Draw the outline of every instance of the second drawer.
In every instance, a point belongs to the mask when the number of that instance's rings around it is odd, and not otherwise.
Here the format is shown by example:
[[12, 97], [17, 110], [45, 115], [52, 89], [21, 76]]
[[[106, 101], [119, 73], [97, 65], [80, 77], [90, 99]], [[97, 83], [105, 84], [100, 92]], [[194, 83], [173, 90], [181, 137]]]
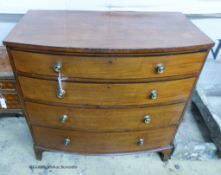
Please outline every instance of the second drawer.
[[25, 102], [26, 109], [28, 113], [30, 122], [31, 124], [49, 127], [54, 127], [64, 129], [94, 130], [105, 130], [109, 131], [124, 130], [142, 130], [152, 128], [158, 128], [172, 125], [177, 124], [184, 108], [184, 103], [175, 104], [156, 107], [136, 108], [126, 109], [104, 109], [82, 108], [76, 108], [57, 106], [51, 106], [37, 103]]
[[56, 77], [58, 72], [54, 71], [54, 66], [58, 65], [63, 75], [71, 78], [78, 79], [86, 79], [98, 81], [104, 81], [108, 82], [110, 81], [119, 82], [127, 80], [128, 81], [140, 81], [143, 79], [151, 79], [168, 78], [174, 76], [181, 76], [195, 74], [199, 72], [203, 62], [207, 54], [207, 52], [192, 53], [157, 56], [133, 57], [97, 57], [75, 56], [48, 54], [28, 52], [13, 50], [11, 52], [17, 71], [27, 74]]
[[37, 79], [19, 76], [18, 78], [19, 80], [24, 98], [42, 102], [70, 104], [74, 105], [97, 106], [135, 106], [151, 105], [156, 104], [186, 101], [189, 96], [195, 81], [195, 78], [191, 78], [178, 80], [157, 82], [147, 83], [122, 83], [112, 84], [104, 83], [100, 84], [96, 83], [85, 83], [67, 82], [63, 82], [62, 86], [64, 91], [65, 91], [64, 95], [61, 94], [58, 87], [58, 82], [50, 80]]

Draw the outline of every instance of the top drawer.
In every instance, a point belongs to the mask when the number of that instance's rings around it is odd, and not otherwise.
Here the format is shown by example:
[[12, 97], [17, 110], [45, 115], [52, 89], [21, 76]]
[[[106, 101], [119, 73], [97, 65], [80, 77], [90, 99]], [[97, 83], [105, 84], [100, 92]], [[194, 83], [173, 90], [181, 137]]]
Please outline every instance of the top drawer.
[[200, 52], [188, 54], [170, 55], [158, 56], [136, 57], [84, 57], [76, 56], [58, 55], [44, 54], [20, 51], [12, 50], [11, 52], [17, 71], [24, 73], [28, 73], [34, 75], [41, 75], [51, 77], [57, 77], [57, 73], [54, 69], [54, 66], [58, 63], [62, 65], [61, 70], [62, 75], [71, 78], [78, 80], [82, 79], [102, 81], [111, 81], [109, 80], [118, 81], [132, 81], [136, 80], [137, 81], [147, 79], [159, 79], [168, 78], [172, 76], [194, 75], [198, 73], [203, 63], [206, 56], [207, 56], [207, 52]]

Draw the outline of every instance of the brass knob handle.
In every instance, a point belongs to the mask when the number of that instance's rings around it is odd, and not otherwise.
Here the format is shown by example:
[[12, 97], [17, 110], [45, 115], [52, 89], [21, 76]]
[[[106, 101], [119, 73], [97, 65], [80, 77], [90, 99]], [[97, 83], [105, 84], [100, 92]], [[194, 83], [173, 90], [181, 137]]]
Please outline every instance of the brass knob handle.
[[147, 115], [144, 117], [144, 123], [147, 124], [151, 123], [152, 119], [151, 116]]
[[64, 98], [65, 92], [65, 90], [60, 88], [59, 88], [57, 92], [57, 97], [61, 99]]
[[157, 64], [156, 67], [156, 72], [159, 74], [163, 73], [165, 70], [165, 66], [164, 65], [160, 63], [161, 64]]
[[68, 116], [64, 114], [64, 115], [61, 116], [60, 121], [60, 122], [64, 124], [64, 122], [65, 124], [68, 119]]
[[65, 138], [63, 144], [66, 146], [70, 145], [71, 141], [69, 138]]
[[140, 138], [137, 143], [139, 146], [145, 145], [144, 144], [144, 139], [142, 138]]
[[156, 90], [152, 90], [150, 94], [150, 98], [153, 100], [156, 100], [158, 97], [158, 92]]
[[53, 67], [54, 71], [56, 72], [60, 72], [62, 68], [62, 64], [60, 63], [56, 63]]

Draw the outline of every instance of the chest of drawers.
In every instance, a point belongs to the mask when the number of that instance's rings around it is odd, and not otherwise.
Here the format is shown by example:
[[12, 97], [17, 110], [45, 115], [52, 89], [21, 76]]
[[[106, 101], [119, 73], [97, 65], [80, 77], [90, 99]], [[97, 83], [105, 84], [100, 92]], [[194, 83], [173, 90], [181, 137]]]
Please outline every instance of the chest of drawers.
[[43, 151], [60, 151], [89, 154], [120, 153], [142, 151], [154, 151], [161, 152], [164, 160], [168, 160], [173, 148], [173, 140], [187, 103], [191, 95], [210, 48], [214, 43], [180, 13], [170, 13], [114, 12], [48, 11], [29, 11], [4, 41], [6, 46], [17, 82], [17, 89], [25, 110], [26, 118], [33, 137], [36, 158], [41, 160]]

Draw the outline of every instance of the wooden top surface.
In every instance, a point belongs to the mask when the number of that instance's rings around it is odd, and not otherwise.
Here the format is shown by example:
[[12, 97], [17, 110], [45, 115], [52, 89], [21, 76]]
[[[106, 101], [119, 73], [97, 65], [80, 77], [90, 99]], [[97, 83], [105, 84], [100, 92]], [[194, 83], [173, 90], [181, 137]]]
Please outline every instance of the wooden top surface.
[[205, 49], [209, 48], [213, 45], [213, 41], [210, 39], [186, 18], [182, 13], [172, 12], [100, 12], [78, 11], [29, 11], [16, 26], [5, 40], [3, 44], [10, 46], [23, 47], [33, 49], [39, 48], [49, 50], [65, 51], [69, 52], [108, 53], [151, 53], [174, 52]]

